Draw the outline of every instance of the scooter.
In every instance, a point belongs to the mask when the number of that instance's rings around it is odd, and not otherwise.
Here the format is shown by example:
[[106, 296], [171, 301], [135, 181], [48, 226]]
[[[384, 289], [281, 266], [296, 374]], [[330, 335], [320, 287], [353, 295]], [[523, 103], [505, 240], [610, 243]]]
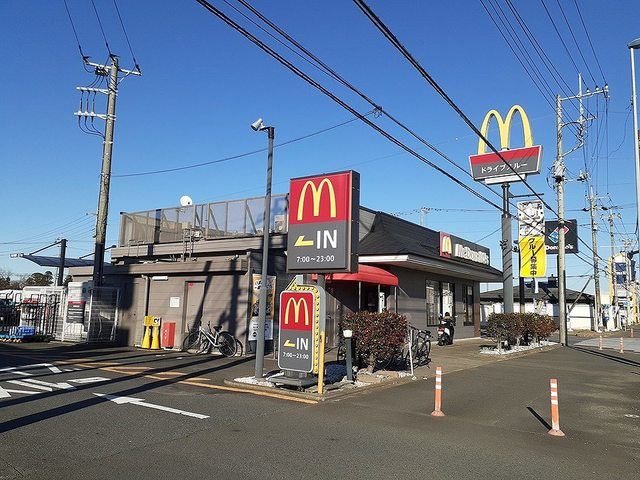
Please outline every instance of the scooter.
[[437, 342], [439, 346], [449, 345], [453, 344], [454, 333], [455, 317], [441, 317], [440, 322], [438, 326], [437, 333], [438, 340]]

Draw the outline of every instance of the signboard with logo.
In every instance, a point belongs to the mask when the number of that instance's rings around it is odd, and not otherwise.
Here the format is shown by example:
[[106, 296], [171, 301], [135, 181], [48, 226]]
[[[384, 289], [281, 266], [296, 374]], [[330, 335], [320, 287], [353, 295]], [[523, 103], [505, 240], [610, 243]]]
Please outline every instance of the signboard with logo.
[[[565, 220], [565, 224], [564, 228], [565, 234], [565, 253], [579, 253], [578, 244], [577, 220], [573, 219], [574, 220]], [[558, 223], [557, 221], [547, 221], [545, 224], [545, 246], [547, 254], [558, 254], [558, 238], [559, 234]]]
[[357, 257], [359, 214], [359, 174], [353, 170], [316, 176], [291, 179], [289, 201], [289, 220], [287, 254], [287, 272], [300, 273], [356, 272], [358, 267]]
[[278, 364], [280, 369], [309, 373], [314, 371], [316, 345], [317, 343], [315, 337], [318, 330], [319, 308], [319, 301], [317, 293], [312, 290], [284, 290], [280, 296], [279, 335]]
[[[536, 174], [540, 172], [542, 147], [533, 145], [533, 138], [528, 117], [522, 107], [518, 105], [512, 106], [504, 120], [498, 111], [492, 110], [487, 113], [482, 124], [481, 131], [482, 135], [487, 138], [492, 117], [496, 119], [500, 136], [501, 151], [500, 156], [492, 152], [487, 153], [487, 146], [485, 141], [480, 137], [478, 147], [478, 154], [469, 156], [472, 176], [476, 180], [484, 180], [487, 184], [520, 181], [519, 175]], [[510, 136], [511, 126], [515, 113], [519, 113], [522, 122], [524, 142], [524, 148], [510, 149]]]
[[[261, 274], [252, 274], [252, 283], [251, 302], [250, 306], [251, 312], [251, 318], [249, 324], [249, 341], [257, 340], [258, 332], [259, 302], [261, 278]], [[276, 284], [276, 276], [268, 276], [267, 295], [267, 303], [265, 323], [265, 340], [273, 340], [273, 330], [274, 308], [275, 299], [274, 295]]]
[[522, 238], [532, 236], [545, 236], [544, 207], [542, 201], [536, 200], [534, 201], [518, 202], [517, 207], [519, 225], [519, 238]]
[[448, 258], [455, 258], [469, 261], [485, 265], [490, 265], [490, 251], [489, 249], [444, 232], [440, 232], [440, 244], [439, 253], [441, 257]]

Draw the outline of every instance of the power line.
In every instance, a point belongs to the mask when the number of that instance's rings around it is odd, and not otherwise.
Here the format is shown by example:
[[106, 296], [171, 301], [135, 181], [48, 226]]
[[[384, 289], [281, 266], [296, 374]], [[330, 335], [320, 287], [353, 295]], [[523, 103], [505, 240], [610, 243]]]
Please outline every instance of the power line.
[[[428, 148], [460, 171], [467, 176], [471, 177], [470, 173], [436, 147], [414, 131], [401, 122], [393, 115], [381, 107], [368, 96], [349, 82], [323, 61], [298, 42], [294, 38], [252, 6], [251, 4], [244, 0], [238, 0], [243, 6], [249, 10], [257, 17], [308, 57], [305, 57], [277, 38], [237, 9], [226, 0], [224, 0], [226, 4], [230, 6], [236, 11], [246, 18], [263, 31], [290, 50], [356, 94], [380, 112], [398, 126]], [[499, 196], [501, 195], [487, 185], [483, 185], [495, 195]]]
[[352, 114], [357, 117], [381, 135], [419, 160], [433, 168], [484, 202], [501, 211], [501, 207], [458, 179], [454, 176], [406, 145], [388, 132], [367, 118], [290, 62], [252, 34], [238, 24], [218, 9], [205, 0], [195, 0], [200, 4], [208, 11], [216, 16], [229, 26], [241, 34], [269, 55], [298, 76], [330, 98]]
[[569, 30], [571, 36], [577, 48], [579, 54], [594, 84], [597, 86], [597, 82], [594, 77], [588, 64], [584, 56], [581, 48], [575, 36], [575, 35], [562, 6], [560, 0], [556, 0], [559, 7], [562, 15]]
[[564, 49], [568, 56], [571, 62], [575, 69], [576, 73], [579, 73], [579, 69], [573, 58], [555, 22], [544, 1], [545, 0], [540, 0], [543, 7], [547, 15], [551, 22], [554, 29], [564, 48]]
[[112, 55], [111, 49], [110, 49], [109, 45], [99, 14], [95, 4], [94, 0], [91, 0], [92, 5], [102, 34], [103, 40], [104, 38], [105, 45], [110, 56]]
[[[413, 66], [436, 91], [458, 114], [465, 122], [500, 159], [522, 182], [541, 202], [544, 206], [559, 218], [559, 215], [531, 186], [504, 158], [503, 156], [483, 134], [477, 128], [469, 118], [460, 108], [448, 95], [443, 89], [426, 71], [397, 38], [393, 33], [363, 0], [353, 0], [354, 2], [374, 25]], [[582, 239], [578, 237], [578, 241], [586, 246], [588, 250], [593, 251], [593, 249]]]
[[592, 42], [588, 29], [585, 23], [579, 6], [576, 0], [573, 0], [581, 22], [587, 38], [589, 44], [597, 65], [605, 83], [608, 83], [605, 76]]
[[[224, 162], [241, 158], [253, 155], [266, 151], [267, 148], [260, 149], [218, 159], [204, 162], [165, 169], [125, 174], [112, 175], [112, 177], [116, 177], [120, 178], [127, 177], [141, 176], [172, 172], [196, 168]], [[326, 128], [280, 143], [276, 144], [274, 148], [281, 147], [290, 144], [318, 135], [359, 120], [360, 118], [356, 117], [351, 119]], [[375, 110], [373, 110], [363, 115], [368, 116], [374, 114]]]
[[117, 4], [116, 0], [113, 0], [114, 6], [121, 26], [130, 52], [134, 63], [134, 66], [138, 72], [141, 72], [139, 65], [134, 53], [122, 18]]

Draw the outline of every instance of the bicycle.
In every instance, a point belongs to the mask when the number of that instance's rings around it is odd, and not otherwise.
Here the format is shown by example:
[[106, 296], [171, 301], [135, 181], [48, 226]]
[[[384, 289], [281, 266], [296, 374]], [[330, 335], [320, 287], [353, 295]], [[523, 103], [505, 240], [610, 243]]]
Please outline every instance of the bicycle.
[[[426, 365], [430, 362], [431, 340], [431, 332], [428, 330], [420, 330], [410, 325], [408, 333], [408, 342], [409, 347], [406, 352], [404, 356], [407, 365], [411, 365], [410, 359], [415, 367]], [[411, 351], [411, 356], [409, 356], [409, 348]]]
[[227, 331], [222, 331], [222, 326], [215, 326], [212, 331], [209, 321], [206, 329], [199, 325], [198, 330], [192, 331], [184, 340], [182, 346], [182, 351], [192, 354], [200, 354], [209, 353], [212, 348], [216, 348], [223, 356], [228, 357], [236, 356], [237, 348], [237, 339]]

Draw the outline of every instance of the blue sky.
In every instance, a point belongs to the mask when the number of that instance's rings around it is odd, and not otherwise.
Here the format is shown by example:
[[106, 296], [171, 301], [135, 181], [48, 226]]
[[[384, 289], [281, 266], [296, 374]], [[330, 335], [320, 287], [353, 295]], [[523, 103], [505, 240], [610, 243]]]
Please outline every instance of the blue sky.
[[[207, 161], [265, 147], [267, 137], [248, 128], [258, 116], [276, 127], [277, 143], [348, 120], [351, 116], [192, 1], [119, 0], [118, 4], [144, 76], [124, 79], [119, 92], [113, 164], [113, 175], [167, 168]], [[91, 252], [101, 157], [101, 139], [80, 132], [74, 115], [80, 97], [74, 87], [90, 83], [94, 76], [84, 71], [62, 0], [47, 1], [5, 0], [0, 2], [1, 54], [4, 66], [0, 128], [2, 132], [0, 195], [4, 204], [0, 234], [0, 267], [23, 273], [35, 270], [28, 262], [9, 258], [9, 251], [31, 251], [63, 234], [69, 238], [70, 255], [76, 256]], [[544, 146], [543, 173], [529, 180], [550, 204], [556, 197], [547, 184], [547, 174], [555, 153], [555, 114], [531, 82], [477, 0], [447, 2], [371, 1], [371, 6], [477, 125], [491, 107], [505, 112], [516, 102], [525, 108], [531, 120], [535, 141]], [[253, 4], [372, 98], [465, 167], [478, 145], [470, 130], [350, 2], [257, 1]], [[285, 193], [289, 177], [352, 168], [361, 172], [362, 205], [389, 212], [410, 212], [420, 207], [480, 209], [491, 208], [361, 124], [357, 122], [275, 151], [274, 192]], [[610, 89], [607, 156], [603, 101], [590, 100], [589, 109], [600, 113], [600, 148], [595, 147], [599, 122], [592, 123], [586, 158], [599, 194], [609, 193], [614, 204], [625, 206], [617, 229], [635, 233], [634, 172], [631, 137], [629, 53], [625, 44], [640, 36], [634, 1], [578, 1]], [[196, 203], [261, 195], [264, 190], [264, 153], [228, 162], [167, 174], [112, 179], [108, 243], [116, 243], [120, 211], [132, 211], [176, 205], [181, 194], [190, 194]], [[565, 80], [577, 89], [577, 75], [539, 1], [512, 1]], [[499, 227], [499, 213], [432, 211], [427, 217], [428, 226], [476, 241]], [[84, 50], [95, 61], [105, 61], [107, 53], [90, 0], [67, 0]], [[112, 51], [120, 55], [123, 67], [133, 63], [111, 0], [95, 0]], [[599, 86], [603, 82], [572, 0], [560, 0]], [[312, 68], [305, 69], [363, 113], [371, 108]], [[567, 183], [567, 209], [584, 207], [584, 183]], [[555, 1], [546, 0], [570, 49], [573, 42]], [[568, 260], [568, 276], [585, 274], [590, 267], [575, 256]], [[568, 169], [574, 177], [585, 166], [582, 152], [567, 157]], [[499, 266], [498, 232], [481, 241], [492, 249], [492, 264]], [[413, 147], [421, 146], [381, 118], [374, 120]], [[574, 47], [573, 56], [591, 89], [595, 86]], [[587, 213], [569, 212], [567, 216], [587, 224]], [[568, 287], [580, 289], [585, 279], [569, 278]], [[456, 172], [430, 153], [427, 157], [450, 171]], [[407, 213], [404, 218], [418, 222], [419, 213]], [[233, 12], [221, 1], [211, 1], [226, 12]], [[601, 246], [609, 245], [603, 228], [600, 235]], [[514, 193], [526, 193], [523, 185], [515, 185]], [[580, 234], [589, 241], [589, 229], [581, 228]], [[521, 141], [521, 134], [514, 129], [513, 142]], [[574, 140], [567, 131], [565, 146]], [[491, 194], [475, 183], [475, 189]]]

